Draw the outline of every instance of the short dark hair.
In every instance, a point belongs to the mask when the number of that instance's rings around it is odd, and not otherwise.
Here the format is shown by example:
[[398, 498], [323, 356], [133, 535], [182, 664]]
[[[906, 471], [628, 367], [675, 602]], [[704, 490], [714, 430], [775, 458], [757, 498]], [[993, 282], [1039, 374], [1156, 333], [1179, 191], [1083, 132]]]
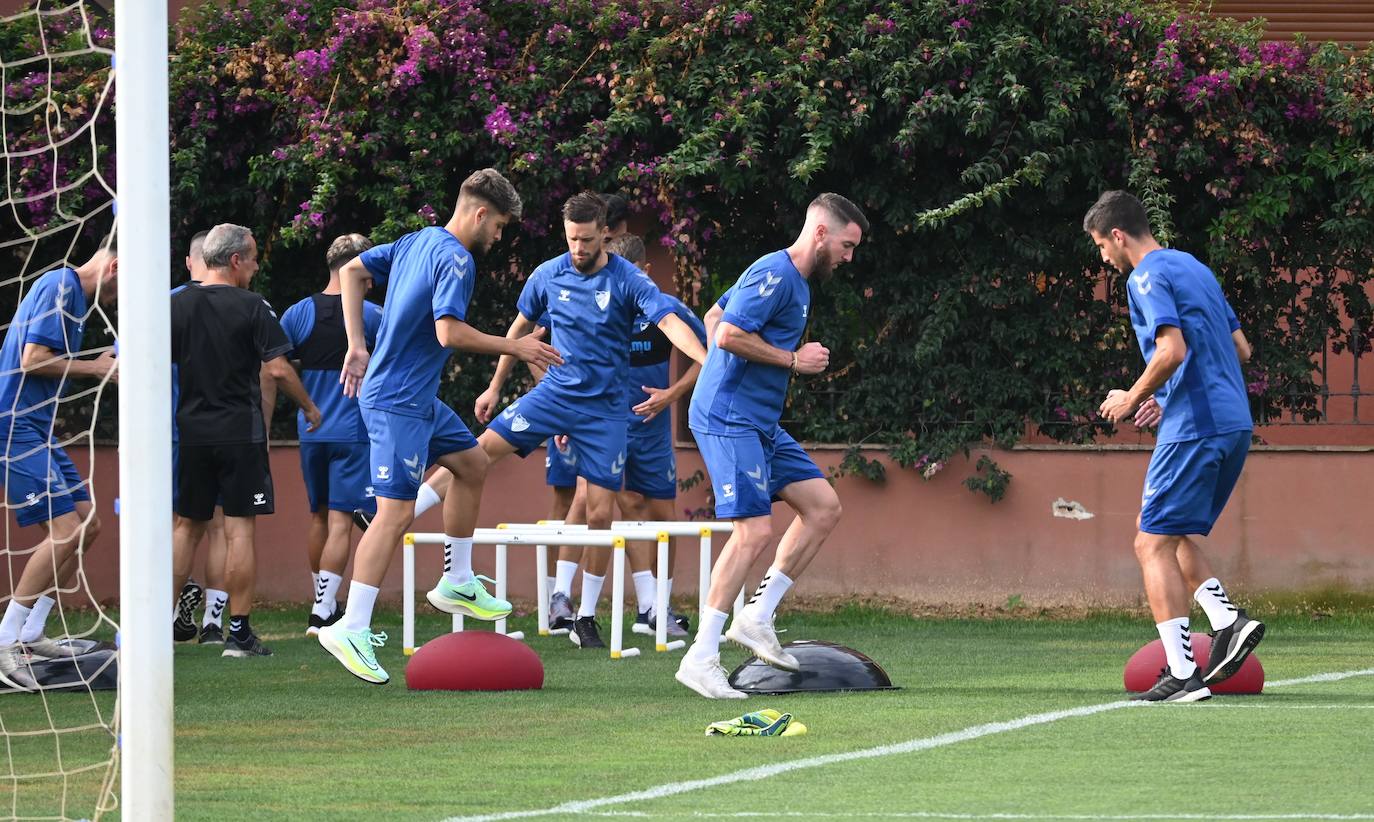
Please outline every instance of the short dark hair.
[[566, 221], [579, 224], [594, 222], [598, 227], [605, 227], [607, 223], [607, 209], [605, 201], [597, 194], [589, 191], [585, 191], [574, 195], [565, 202], [562, 211], [563, 217]]
[[102, 238], [99, 249], [106, 251], [111, 254], [117, 256], [118, 254], [118, 237], [117, 232], [112, 231]]
[[326, 252], [326, 263], [331, 272], [335, 271], [364, 252], [373, 247], [373, 243], [365, 236], [361, 234], [353, 233], [339, 236], [333, 240]]
[[863, 233], [869, 233], [870, 223], [861, 210], [853, 202], [839, 194], [826, 192], [819, 195], [811, 202], [808, 208], [819, 208], [823, 210], [834, 219], [843, 221], [843, 226], [852, 223], [857, 224]]
[[475, 172], [465, 179], [460, 188], [460, 201], [465, 198], [475, 198], [483, 201], [501, 213], [518, 220], [521, 216], [523, 208], [522, 201], [514, 187], [500, 172], [493, 168], [486, 168]]
[[629, 203], [625, 197], [614, 193], [605, 193], [601, 196], [606, 206], [606, 213], [605, 224], [609, 227], [613, 227], [628, 219]]
[[646, 259], [646, 249], [643, 240], [637, 235], [627, 233], [611, 239], [605, 248], [608, 253], [614, 253], [632, 263], [638, 265]]
[[191, 238], [189, 246], [188, 253], [198, 253], [198, 250], [203, 250], [204, 239], [209, 235], [209, 230], [202, 230], [195, 233]]
[[1083, 225], [1085, 232], [1102, 236], [1107, 235], [1113, 229], [1119, 229], [1128, 235], [1138, 238], [1150, 236], [1152, 232], [1147, 213], [1143, 205], [1136, 197], [1125, 191], [1119, 190], [1112, 190], [1103, 193], [1085, 215]]

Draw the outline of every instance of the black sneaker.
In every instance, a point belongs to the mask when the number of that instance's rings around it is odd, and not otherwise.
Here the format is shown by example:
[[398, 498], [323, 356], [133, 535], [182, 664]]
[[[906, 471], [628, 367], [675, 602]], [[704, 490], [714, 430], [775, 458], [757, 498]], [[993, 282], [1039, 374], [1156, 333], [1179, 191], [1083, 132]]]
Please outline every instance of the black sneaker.
[[312, 611], [309, 615], [306, 636], [317, 636], [320, 628], [332, 625], [338, 622], [343, 617], [343, 610], [336, 601], [333, 613], [328, 617], [320, 617]]
[[223, 657], [237, 657], [272, 656], [272, 651], [262, 644], [256, 634], [250, 633], [246, 639], [238, 639], [231, 633], [224, 640], [224, 646]]
[[362, 532], [366, 532], [368, 529], [374, 516], [363, 509], [355, 509], [352, 513], [352, 521]]
[[211, 623], [203, 626], [202, 627], [199, 634], [199, 644], [210, 645], [225, 645], [225, 640], [221, 625]]
[[602, 648], [606, 647], [599, 634], [598, 626], [594, 617], [578, 617], [574, 622], [572, 630], [569, 635], [571, 641], [582, 649], [595, 648]]
[[549, 616], [550, 620], [550, 631], [562, 630], [571, 632], [574, 624], [574, 613], [569, 598], [564, 594], [556, 592], [551, 597]]
[[1157, 682], [1150, 690], [1132, 697], [1136, 701], [1163, 702], [1192, 702], [1205, 700], [1211, 698], [1211, 693], [1204, 683], [1201, 674], [1201, 668], [1196, 668], [1193, 674], [1185, 680], [1174, 677], [1166, 667]]
[[174, 641], [181, 642], [188, 641], [196, 638], [198, 634], [194, 611], [199, 607], [204, 595], [203, 588], [193, 580], [188, 579], [178, 597], [176, 605], [176, 615], [174, 620], [173, 631]]
[[1244, 609], [1238, 609], [1236, 621], [1230, 626], [1210, 633], [1212, 640], [1204, 681], [1209, 686], [1225, 681], [1239, 671], [1246, 659], [1264, 636], [1265, 627], [1262, 622], [1248, 618]]
[[636, 634], [651, 635], [655, 633], [653, 624], [650, 619], [650, 611], [647, 610], [643, 612], [637, 612], [636, 619], [632, 626], [632, 632]]

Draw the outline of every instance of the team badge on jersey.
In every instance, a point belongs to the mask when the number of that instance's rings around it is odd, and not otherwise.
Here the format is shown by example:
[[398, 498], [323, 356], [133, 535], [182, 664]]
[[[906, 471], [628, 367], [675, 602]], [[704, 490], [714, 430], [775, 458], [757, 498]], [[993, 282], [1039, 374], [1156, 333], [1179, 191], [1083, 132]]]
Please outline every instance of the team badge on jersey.
[[595, 291], [595, 303], [603, 312], [607, 307], [610, 300], [610, 291]]

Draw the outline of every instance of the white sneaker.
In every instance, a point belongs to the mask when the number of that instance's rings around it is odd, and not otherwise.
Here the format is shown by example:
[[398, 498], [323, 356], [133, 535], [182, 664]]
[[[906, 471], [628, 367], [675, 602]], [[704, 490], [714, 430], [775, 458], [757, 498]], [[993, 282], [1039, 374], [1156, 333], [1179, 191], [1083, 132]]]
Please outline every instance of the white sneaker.
[[38, 639], [20, 644], [33, 660], [38, 661], [57, 659], [72, 659], [95, 651], [104, 649], [99, 641], [79, 638], [64, 637], [57, 639], [51, 639], [41, 635]]
[[730, 686], [725, 670], [721, 664], [719, 654], [703, 659], [698, 659], [690, 652], [683, 657], [675, 676], [678, 681], [708, 699], [745, 699], [749, 695]]
[[0, 645], [0, 689], [25, 692], [37, 690], [37, 682], [33, 677], [28, 665], [28, 658], [18, 642]]
[[795, 657], [784, 651], [777, 638], [772, 620], [764, 621], [753, 618], [746, 610], [734, 616], [725, 635], [727, 639], [750, 651], [770, 666], [792, 672], [800, 671], [800, 667]]

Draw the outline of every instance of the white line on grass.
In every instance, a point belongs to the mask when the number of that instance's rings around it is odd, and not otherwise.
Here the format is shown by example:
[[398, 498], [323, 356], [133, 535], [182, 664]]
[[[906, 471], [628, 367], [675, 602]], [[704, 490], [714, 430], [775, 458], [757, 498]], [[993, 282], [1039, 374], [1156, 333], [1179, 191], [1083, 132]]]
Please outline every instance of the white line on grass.
[[[1291, 820], [1374, 820], [1374, 814], [1324, 814], [1320, 813], [1284, 814], [1196, 814], [1192, 813], [1170, 814], [1045, 814], [989, 813], [984, 814], [931, 812], [865, 812], [837, 813], [805, 811], [781, 812], [744, 812], [691, 812], [680, 815], [692, 818], [710, 819], [719, 818], [825, 818], [844, 819], [859, 818], [888, 818], [974, 820], [1107, 820], [1113, 822], [1147, 822], [1151, 820], [1219, 820], [1268, 821]], [[640, 811], [587, 812], [586, 816], [613, 818], [651, 818], [660, 814]]]
[[[864, 749], [787, 761], [745, 769], [702, 779], [668, 783], [637, 791], [593, 799], [572, 801], [548, 808], [493, 813], [449, 818], [444, 822], [489, 822], [563, 814], [585, 814], [607, 806], [660, 799], [688, 792], [741, 782], [751, 782], [795, 771], [866, 759], [918, 752], [1070, 718], [1083, 717], [1130, 707], [1141, 707], [1151, 704], [1120, 699], [1112, 702], [1029, 715], [1013, 720], [981, 724], [952, 732]], [[1351, 671], [1328, 673], [1267, 683], [1266, 688], [1280, 688], [1306, 684], [1332, 682], [1362, 676], [1374, 676], [1374, 668]], [[1370, 819], [1374, 816], [1329, 816], [1322, 819]], [[1003, 818], [1060, 818], [1064, 819], [1101, 817], [1022, 817], [1008, 816]], [[1166, 706], [1167, 710], [1189, 710], [1182, 706]], [[968, 818], [1000, 818], [988, 816]], [[1287, 817], [1262, 817], [1276, 819]]]

